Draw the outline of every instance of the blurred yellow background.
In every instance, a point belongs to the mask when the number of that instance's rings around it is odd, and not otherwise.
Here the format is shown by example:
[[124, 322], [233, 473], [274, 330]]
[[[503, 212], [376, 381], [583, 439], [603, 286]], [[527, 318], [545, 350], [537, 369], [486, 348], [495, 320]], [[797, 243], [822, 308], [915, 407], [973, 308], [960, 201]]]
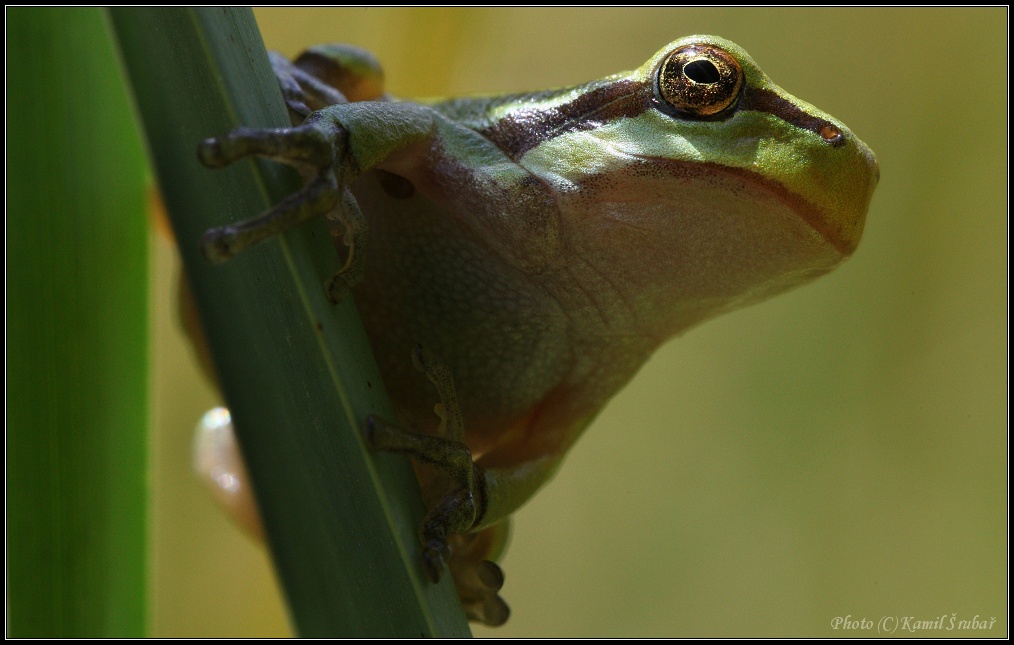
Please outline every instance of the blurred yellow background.
[[[810, 286], [708, 324], [665, 346], [587, 431], [555, 480], [518, 514], [505, 566], [512, 617], [503, 629], [473, 628], [476, 636], [874, 636], [874, 630], [834, 630], [834, 618], [915, 617], [997, 618], [983, 636], [1007, 635], [1007, 449], [1006, 428], [1007, 196], [1006, 9], [387, 9], [257, 10], [266, 45], [292, 56], [311, 44], [334, 41], [366, 46], [384, 62], [390, 92], [403, 97], [541, 89], [580, 82], [638, 66], [667, 42], [692, 33], [718, 34], [744, 47], [778, 85], [846, 122], [878, 154], [882, 175], [859, 250], [847, 265]], [[189, 471], [190, 428], [217, 397], [203, 381], [175, 323], [174, 253], [163, 240], [154, 240], [154, 319], [153, 634], [157, 636], [270, 636], [290, 633], [266, 555], [220, 516]], [[973, 632], [922, 632], [926, 636], [972, 636]]]

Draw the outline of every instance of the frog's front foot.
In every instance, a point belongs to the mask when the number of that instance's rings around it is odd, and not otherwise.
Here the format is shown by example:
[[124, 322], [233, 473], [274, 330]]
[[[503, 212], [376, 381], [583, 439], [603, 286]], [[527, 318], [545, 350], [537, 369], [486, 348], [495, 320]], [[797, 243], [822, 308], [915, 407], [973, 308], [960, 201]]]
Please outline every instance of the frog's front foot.
[[199, 146], [197, 152], [199, 160], [208, 167], [221, 168], [247, 156], [259, 156], [291, 165], [300, 170], [306, 181], [304, 187], [258, 217], [235, 224], [212, 229], [206, 232], [201, 241], [203, 254], [212, 262], [223, 262], [243, 251], [319, 215], [325, 215], [341, 227], [348, 254], [345, 264], [334, 278], [328, 281], [328, 294], [336, 302], [350, 286], [354, 286], [362, 277], [361, 253], [355, 251], [365, 242], [366, 228], [365, 219], [348, 187], [351, 179], [347, 157], [347, 132], [335, 121], [320, 113], [314, 113], [301, 125], [289, 128], [271, 129], [239, 128], [224, 136], [205, 140]]

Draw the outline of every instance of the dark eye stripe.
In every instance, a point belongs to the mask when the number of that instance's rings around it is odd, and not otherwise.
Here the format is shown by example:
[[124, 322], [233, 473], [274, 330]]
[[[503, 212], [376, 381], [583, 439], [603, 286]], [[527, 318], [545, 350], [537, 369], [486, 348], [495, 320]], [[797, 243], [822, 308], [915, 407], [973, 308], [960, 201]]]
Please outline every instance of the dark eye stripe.
[[605, 85], [581, 94], [573, 101], [550, 108], [521, 108], [479, 132], [515, 160], [545, 141], [570, 132], [594, 129], [605, 122], [624, 117], [634, 117], [648, 109], [651, 103], [651, 85], [626, 79]]
[[[652, 107], [655, 101], [652, 84], [623, 79], [582, 93], [573, 101], [550, 108], [520, 108], [496, 122], [478, 131], [515, 161], [544, 142], [567, 133], [594, 129], [607, 122], [621, 118], [633, 118]], [[768, 113], [792, 125], [821, 135], [829, 144], [836, 147], [844, 143], [844, 137], [832, 122], [811, 115], [772, 91], [747, 86], [740, 102], [729, 116], [740, 110], [750, 110]]]
[[794, 126], [811, 131], [823, 137], [831, 145], [836, 147], [844, 144], [844, 137], [836, 126], [828, 120], [819, 118], [808, 114], [797, 106], [769, 90], [756, 88], [748, 86], [739, 106], [739, 110], [749, 110], [765, 112], [781, 119]]

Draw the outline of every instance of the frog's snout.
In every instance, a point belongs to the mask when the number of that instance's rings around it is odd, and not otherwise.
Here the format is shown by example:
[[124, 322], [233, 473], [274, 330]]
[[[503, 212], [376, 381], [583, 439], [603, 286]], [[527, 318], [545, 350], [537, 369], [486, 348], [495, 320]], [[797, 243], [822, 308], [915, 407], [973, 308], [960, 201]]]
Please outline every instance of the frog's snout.
[[864, 156], [872, 178], [870, 192], [876, 187], [880, 179], [880, 169], [878, 160], [872, 150], [862, 141], [856, 138], [855, 142], [861, 153]]

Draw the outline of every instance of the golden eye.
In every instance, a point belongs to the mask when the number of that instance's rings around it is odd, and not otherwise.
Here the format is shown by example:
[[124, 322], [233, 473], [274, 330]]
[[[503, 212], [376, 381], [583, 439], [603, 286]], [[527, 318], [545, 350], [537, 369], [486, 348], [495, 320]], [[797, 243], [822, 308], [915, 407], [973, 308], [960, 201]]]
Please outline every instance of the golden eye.
[[708, 117], [716, 115], [734, 105], [740, 95], [743, 84], [743, 72], [737, 60], [727, 51], [711, 45], [694, 44], [682, 47], [672, 52], [659, 68], [657, 75], [658, 92], [663, 100], [678, 111], [689, 116]]

